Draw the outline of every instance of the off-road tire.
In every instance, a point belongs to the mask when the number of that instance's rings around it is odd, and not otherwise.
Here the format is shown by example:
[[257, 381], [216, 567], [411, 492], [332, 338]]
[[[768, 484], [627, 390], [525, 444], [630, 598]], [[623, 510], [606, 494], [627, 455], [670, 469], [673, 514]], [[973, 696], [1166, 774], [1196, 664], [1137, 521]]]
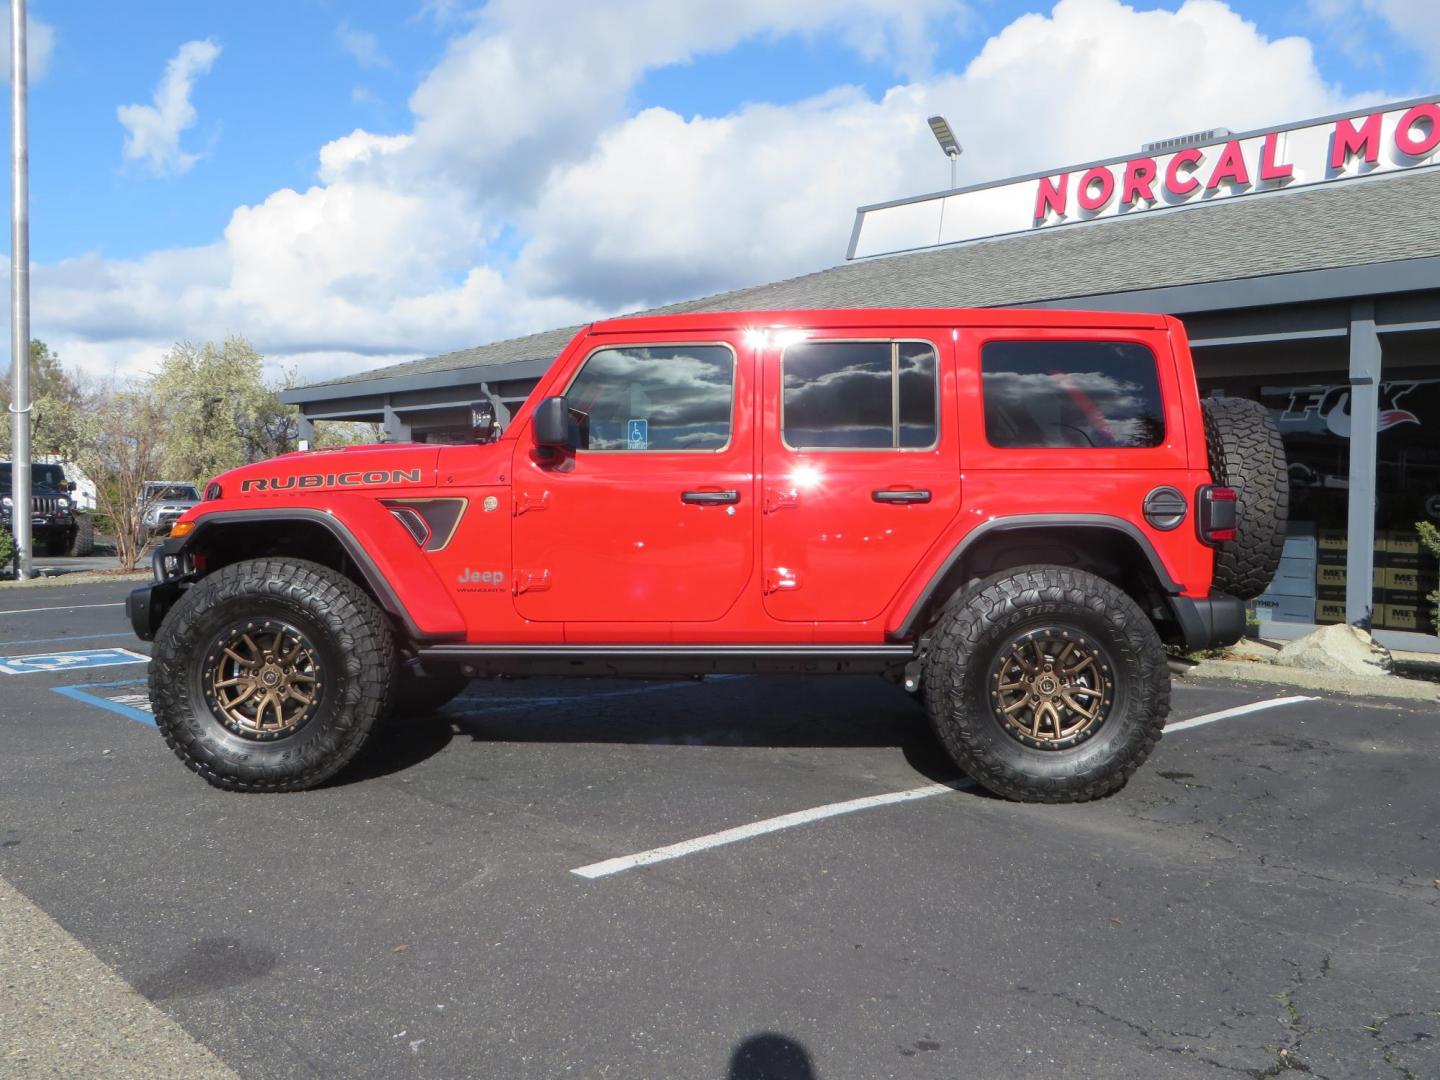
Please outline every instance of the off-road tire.
[[1220, 543], [1215, 552], [1213, 588], [1248, 601], [1260, 595], [1274, 579], [1285, 540], [1289, 503], [1288, 465], [1281, 437], [1271, 412], [1260, 403], [1243, 398], [1221, 397], [1202, 400], [1210, 470], [1215, 483], [1236, 489], [1236, 540]]
[[91, 555], [95, 549], [94, 532], [94, 521], [88, 513], [83, 513], [76, 516], [77, 527], [69, 547], [68, 554], [73, 557], [83, 557]]
[[[186, 591], [168, 614], [155, 639], [148, 681], [155, 720], [168, 745], [187, 766], [218, 788], [239, 792], [281, 792], [311, 789], [339, 772], [360, 750], [378, 720], [389, 711], [395, 678], [395, 655], [391, 629], [384, 613], [357, 584], [334, 570], [301, 559], [275, 558], [231, 564], [208, 576]], [[305, 633], [321, 658], [316, 711], [302, 727], [272, 741], [258, 741], [233, 733], [211, 707], [203, 684], [207, 653], [232, 627], [263, 619], [282, 620]]]
[[402, 672], [398, 679], [392, 712], [396, 718], [419, 717], [435, 713], [449, 703], [469, 686], [472, 679], [457, 672], [441, 670], [421, 676], [411, 675]]
[[[1170, 707], [1170, 675], [1163, 645], [1153, 625], [1132, 598], [1116, 586], [1087, 572], [1055, 566], [1005, 571], [967, 585], [933, 628], [923, 671], [926, 708], [936, 735], [956, 765], [984, 788], [1016, 801], [1058, 803], [1090, 800], [1118, 790], [1149, 755], [1160, 738]], [[1086, 639], [1106, 657], [1112, 701], [1091, 735], [1066, 748], [1035, 748], [1011, 733], [992, 705], [992, 668], [1017, 638], [1047, 627]]]

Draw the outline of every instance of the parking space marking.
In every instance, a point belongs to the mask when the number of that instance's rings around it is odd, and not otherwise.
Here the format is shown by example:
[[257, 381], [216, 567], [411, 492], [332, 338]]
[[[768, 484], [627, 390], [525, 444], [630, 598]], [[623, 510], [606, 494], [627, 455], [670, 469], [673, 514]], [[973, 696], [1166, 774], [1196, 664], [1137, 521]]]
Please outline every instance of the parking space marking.
[[1168, 725], [1163, 729], [1167, 733], [1172, 733], [1243, 715], [1291, 704], [1319, 700], [1313, 696], [1289, 696], [1274, 699], [1270, 699], [1203, 715]]
[[123, 630], [102, 634], [80, 635], [67, 635], [58, 637], [0, 642], [0, 646], [5, 648], [22, 645], [47, 644], [80, 641], [109, 639], [117, 637], [134, 638], [134, 630]]
[[0, 615], [24, 614], [48, 611], [65, 611], [95, 608], [124, 607], [124, 602], [105, 603], [42, 607], [21, 609], [10, 609], [0, 610]]
[[[875, 796], [865, 797], [794, 812], [630, 855], [618, 857], [570, 870], [574, 875], [594, 879], [733, 843], [815, 821], [877, 807], [916, 800], [974, 787], [970, 782], [962, 780], [954, 784], [936, 784]], [[1257, 702], [1191, 718], [1166, 727], [1165, 732], [1176, 732], [1235, 717], [1296, 703], [1319, 700], [1312, 696], [1291, 696]]]
[[877, 807], [920, 799], [969, 787], [969, 782], [962, 781], [955, 784], [934, 784], [907, 790], [860, 798], [785, 814], [658, 848], [573, 869], [572, 874], [591, 879], [599, 878], [637, 867], [646, 866], [815, 821]]
[[148, 662], [150, 657], [122, 648], [107, 648], [64, 652], [33, 654], [24, 656], [0, 658], [0, 674], [19, 675], [41, 673], [59, 673], [90, 668]]
[[[53, 692], [87, 705], [98, 707], [151, 727], [155, 725], [146, 682], [130, 679], [70, 686], [51, 687]], [[131, 693], [114, 692], [110, 693], [95, 693], [90, 691], [114, 691], [122, 689], [133, 689]]]

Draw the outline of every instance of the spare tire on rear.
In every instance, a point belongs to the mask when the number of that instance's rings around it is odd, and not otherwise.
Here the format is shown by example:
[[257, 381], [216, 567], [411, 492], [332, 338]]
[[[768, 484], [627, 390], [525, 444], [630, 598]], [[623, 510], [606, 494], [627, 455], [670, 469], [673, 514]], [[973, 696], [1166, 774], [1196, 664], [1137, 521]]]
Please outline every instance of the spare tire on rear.
[[1289, 489], [1287, 462], [1281, 437], [1271, 412], [1259, 402], [1243, 398], [1221, 397], [1202, 400], [1210, 469], [1214, 483], [1234, 488], [1237, 493], [1236, 539], [1217, 546], [1212, 588], [1248, 601], [1260, 595], [1272, 582], [1282, 554], [1288, 517]]

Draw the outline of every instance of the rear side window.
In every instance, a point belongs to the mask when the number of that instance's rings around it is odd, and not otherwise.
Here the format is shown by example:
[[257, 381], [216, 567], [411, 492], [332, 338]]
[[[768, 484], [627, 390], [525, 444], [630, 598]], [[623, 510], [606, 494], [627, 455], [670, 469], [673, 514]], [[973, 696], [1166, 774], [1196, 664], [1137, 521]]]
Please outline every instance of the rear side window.
[[578, 430], [577, 449], [612, 451], [718, 451], [730, 442], [734, 377], [734, 355], [723, 345], [670, 345], [603, 349], [591, 355], [565, 395], [568, 408]]
[[1155, 356], [1147, 346], [1131, 342], [1067, 341], [992, 341], [983, 345], [981, 357], [986, 435], [990, 445], [1001, 448], [1143, 448], [1161, 445], [1166, 434]]
[[935, 446], [937, 439], [937, 369], [935, 349], [929, 343], [912, 341], [882, 342], [813, 341], [788, 347], [782, 356], [782, 427], [785, 444], [793, 449], [917, 449]]

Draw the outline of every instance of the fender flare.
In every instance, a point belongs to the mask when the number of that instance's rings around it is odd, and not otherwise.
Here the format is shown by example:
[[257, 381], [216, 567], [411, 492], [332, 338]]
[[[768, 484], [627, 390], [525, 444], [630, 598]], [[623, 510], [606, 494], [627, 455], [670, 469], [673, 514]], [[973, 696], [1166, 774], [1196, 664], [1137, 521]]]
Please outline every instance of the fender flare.
[[1168, 598], [1173, 598], [1184, 592], [1184, 586], [1175, 581], [1149, 540], [1137, 526], [1123, 518], [1092, 514], [1038, 514], [993, 518], [978, 525], [965, 535], [936, 570], [907, 611], [899, 626], [887, 636], [893, 641], [912, 640], [917, 630], [920, 618], [931, 604], [949, 572], [978, 541], [994, 533], [1030, 529], [1063, 527], [1105, 530], [1118, 533], [1135, 542], [1146, 556], [1150, 566]]
[[276, 523], [302, 521], [321, 526], [331, 534], [355, 565], [384, 610], [401, 622], [410, 638], [418, 643], [435, 644], [464, 639], [463, 620], [455, 610], [455, 617], [463, 628], [455, 631], [429, 631], [419, 626], [389, 580], [347, 525], [332, 514], [311, 508], [291, 507], [267, 509], [220, 510], [203, 514], [196, 521], [196, 528], [184, 538], [165, 540], [162, 559], [156, 559], [157, 571], [172, 557], [178, 557], [191, 550], [196, 541], [218, 526], [229, 524]]

